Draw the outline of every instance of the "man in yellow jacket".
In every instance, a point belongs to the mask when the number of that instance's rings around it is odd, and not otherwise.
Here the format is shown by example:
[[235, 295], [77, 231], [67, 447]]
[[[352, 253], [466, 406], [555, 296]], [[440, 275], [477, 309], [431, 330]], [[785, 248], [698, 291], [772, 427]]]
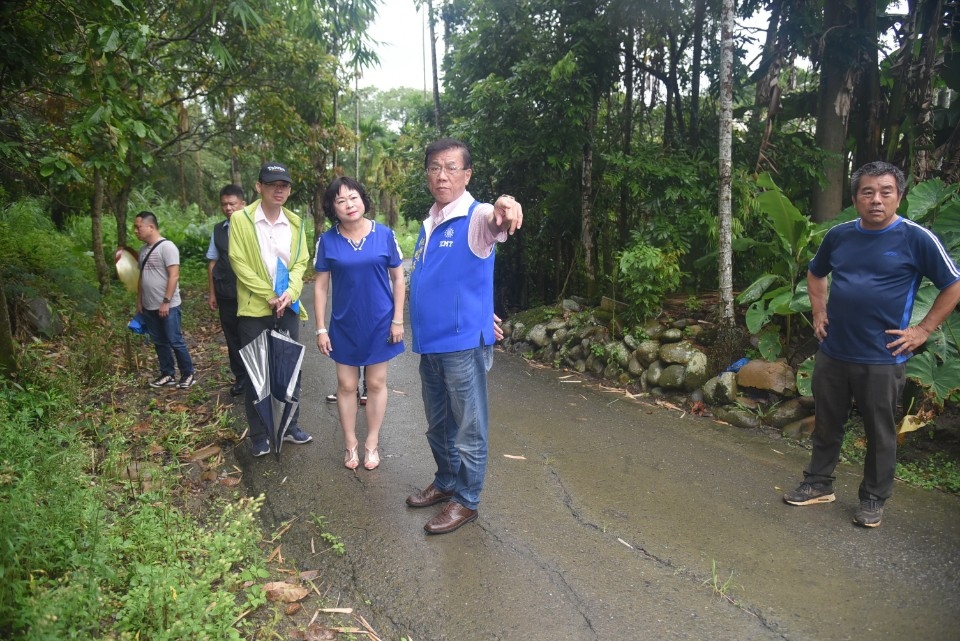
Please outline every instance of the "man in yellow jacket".
[[[309, 263], [309, 252], [301, 218], [283, 206], [291, 194], [292, 180], [286, 166], [276, 162], [268, 162], [261, 167], [255, 187], [260, 198], [232, 216], [229, 235], [229, 259], [237, 280], [237, 293], [240, 342], [244, 347], [268, 329], [285, 332], [295, 340], [299, 340], [300, 322], [308, 319], [305, 305], [300, 304], [303, 275]], [[270, 447], [265, 428], [254, 406], [256, 395], [251, 385], [246, 387], [245, 408], [248, 421], [252, 455], [258, 457], [270, 453]], [[284, 442], [302, 444], [311, 442], [313, 437], [299, 427], [299, 406], [284, 437]], [[299, 398], [301, 382], [298, 377], [294, 394]], [[277, 284], [286, 281], [286, 289], [278, 289]]]

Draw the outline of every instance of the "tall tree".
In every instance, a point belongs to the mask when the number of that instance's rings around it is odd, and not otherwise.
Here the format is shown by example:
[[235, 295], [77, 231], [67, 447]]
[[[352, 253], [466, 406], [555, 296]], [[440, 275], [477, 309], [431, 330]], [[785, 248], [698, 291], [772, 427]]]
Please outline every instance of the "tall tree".
[[18, 363], [15, 350], [16, 344], [13, 337], [3, 278], [0, 275], [0, 376], [8, 378], [18, 370]]
[[720, 320], [722, 325], [731, 329], [735, 322], [733, 303], [731, 201], [732, 197], [732, 130], [734, 31], [734, 0], [722, 0], [721, 21], [720, 99], [718, 223]]
[[433, 0], [427, 0], [429, 31], [429, 36], [431, 59], [432, 78], [434, 113], [434, 122], [437, 133], [439, 134], [443, 131], [442, 125], [437, 52], [436, 23], [436, 17], [434, 11]]
[[846, 143], [847, 129], [854, 93], [858, 50], [855, 26], [856, 16], [845, 3], [827, 1], [823, 11], [822, 47], [817, 58], [820, 70], [816, 138], [817, 145], [826, 152], [820, 184], [814, 186], [812, 202], [812, 219], [818, 222], [828, 220], [836, 216], [842, 209], [847, 148]]

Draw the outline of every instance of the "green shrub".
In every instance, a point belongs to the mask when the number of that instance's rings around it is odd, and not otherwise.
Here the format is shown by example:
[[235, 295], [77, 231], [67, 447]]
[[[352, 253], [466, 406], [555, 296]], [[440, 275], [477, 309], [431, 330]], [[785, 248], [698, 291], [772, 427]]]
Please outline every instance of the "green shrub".
[[[82, 565], [91, 561], [91, 553], [77, 536], [77, 532], [89, 532], [91, 525], [91, 508], [97, 504], [95, 493], [83, 469], [86, 461], [85, 453], [70, 430], [49, 429], [50, 418], [65, 399], [54, 390], [29, 387], [22, 389], [7, 385], [0, 389], [0, 421], [5, 426], [0, 431], [0, 576], [0, 637], [9, 638], [12, 632], [29, 629], [37, 623], [36, 599], [38, 594], [45, 593], [71, 581], [71, 575]], [[82, 596], [78, 594], [71, 597], [83, 601]]]
[[14, 303], [22, 298], [42, 297], [55, 301], [65, 302], [88, 312], [96, 308], [99, 298], [93, 275], [93, 262], [85, 252], [89, 244], [89, 234], [85, 243], [80, 243], [59, 233], [51, 221], [40, 200], [27, 199], [13, 203], [0, 211], [0, 254], [5, 258], [0, 265], [0, 279], [5, 285], [8, 301]]
[[666, 294], [677, 290], [681, 282], [680, 252], [653, 246], [635, 236], [632, 244], [620, 254], [618, 275], [617, 279], [619, 295], [630, 307], [631, 316], [633, 321], [642, 321], [654, 315], [659, 311]]

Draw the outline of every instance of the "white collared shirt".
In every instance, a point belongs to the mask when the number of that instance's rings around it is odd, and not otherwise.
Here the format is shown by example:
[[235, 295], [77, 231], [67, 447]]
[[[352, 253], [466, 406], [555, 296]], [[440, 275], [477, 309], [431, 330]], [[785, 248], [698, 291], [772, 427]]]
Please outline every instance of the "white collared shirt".
[[285, 265], [289, 266], [292, 240], [292, 228], [289, 221], [282, 210], [277, 220], [272, 223], [267, 219], [260, 205], [258, 205], [254, 220], [262, 259], [270, 277], [271, 283], [276, 281], [276, 273], [277, 259], [282, 260]]

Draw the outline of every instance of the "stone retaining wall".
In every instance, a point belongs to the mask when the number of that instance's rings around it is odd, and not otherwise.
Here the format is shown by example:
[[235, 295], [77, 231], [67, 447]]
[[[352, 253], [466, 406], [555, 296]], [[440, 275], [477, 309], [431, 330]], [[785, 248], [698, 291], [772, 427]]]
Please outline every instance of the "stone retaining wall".
[[751, 360], [733, 367], [712, 365], [701, 341], [707, 338], [703, 323], [680, 319], [667, 323], [651, 321], [639, 328], [625, 329], [616, 322], [615, 309], [586, 308], [579, 300], [566, 299], [558, 307], [538, 310], [547, 319], [528, 325], [521, 320], [510, 319], [503, 324], [504, 336], [502, 348], [539, 362], [604, 379], [611, 384], [655, 397], [678, 397], [691, 408], [698, 404], [711, 412], [715, 418], [745, 428], [769, 427], [781, 430], [784, 435], [796, 439], [809, 437], [813, 426], [813, 398], [798, 396], [795, 371], [784, 361]]

